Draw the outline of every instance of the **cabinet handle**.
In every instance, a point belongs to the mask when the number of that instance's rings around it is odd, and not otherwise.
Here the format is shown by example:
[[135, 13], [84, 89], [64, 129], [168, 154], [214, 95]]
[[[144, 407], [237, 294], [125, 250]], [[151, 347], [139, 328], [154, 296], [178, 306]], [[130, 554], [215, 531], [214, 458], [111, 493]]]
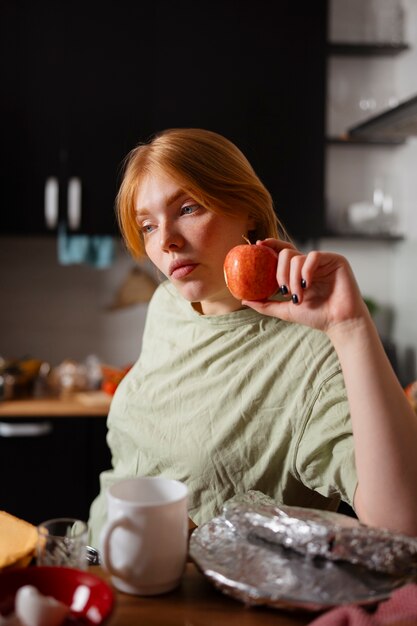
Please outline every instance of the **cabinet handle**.
[[56, 228], [58, 221], [59, 192], [58, 179], [54, 177], [50, 177], [46, 180], [45, 189], [44, 206], [45, 214], [45, 218], [46, 226], [50, 229]]
[[53, 429], [52, 423], [47, 421], [39, 422], [20, 423], [14, 424], [6, 422], [0, 422], [0, 437], [6, 438], [25, 437], [36, 437], [45, 436], [51, 433]]
[[68, 223], [70, 230], [75, 230], [79, 229], [81, 222], [81, 180], [76, 177], [71, 177], [68, 183], [67, 210]]

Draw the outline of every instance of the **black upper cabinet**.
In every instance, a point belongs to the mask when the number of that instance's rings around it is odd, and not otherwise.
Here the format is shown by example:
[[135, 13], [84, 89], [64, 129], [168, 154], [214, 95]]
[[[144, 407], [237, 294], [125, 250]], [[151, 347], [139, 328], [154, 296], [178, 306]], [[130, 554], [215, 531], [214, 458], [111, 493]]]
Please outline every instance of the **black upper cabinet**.
[[[147, 111], [142, 94], [138, 97], [138, 84], [148, 80], [150, 69], [146, 63], [142, 69], [143, 53], [147, 51], [151, 20], [141, 8], [140, 14], [145, 36], [138, 37], [138, 24], [130, 20], [117, 2], [92, 2], [82, 3], [63, 1], [21, 2], [10, 0], [1, 5], [2, 14], [1, 75], [6, 100], [2, 105], [2, 154], [1, 194], [4, 210], [1, 228], [2, 233], [38, 233], [55, 232], [58, 223], [64, 224], [69, 231], [92, 233], [112, 233], [117, 231], [114, 207], [122, 160], [140, 134], [149, 134], [150, 127], [146, 120]], [[45, 217], [46, 192], [49, 198], [49, 220]], [[136, 111], [136, 126], [131, 128], [132, 110]]]
[[322, 0], [283, 0], [273, 3], [269, 0], [257, 2], [242, 0], [197, 3], [190, 0], [155, 2], [157, 34], [153, 47], [155, 68], [153, 126], [157, 129], [175, 126], [196, 126], [208, 128], [224, 134], [242, 149], [271, 193], [279, 216], [293, 238], [304, 239], [321, 235], [324, 223], [324, 149], [326, 38], [327, 3]]
[[49, 189], [49, 199], [58, 194], [59, 220], [70, 226], [68, 211], [68, 189], [81, 194], [81, 220], [77, 231], [91, 233], [117, 232], [114, 207], [123, 159], [132, 147], [165, 127], [203, 127], [225, 134], [244, 151], [271, 192], [281, 219], [295, 239], [320, 235], [323, 225], [323, 158], [326, 31], [326, 1], [283, 0], [272, 9], [270, 0], [259, 0], [255, 5], [247, 0], [218, 0], [202, 3], [191, 0], [154, 0], [150, 3], [109, 0], [81, 2], [65, 0], [4, 0], [0, 9], [1, 32], [2, 128], [1, 199], [3, 207], [1, 233], [43, 233], [49, 231], [45, 222], [45, 186]]

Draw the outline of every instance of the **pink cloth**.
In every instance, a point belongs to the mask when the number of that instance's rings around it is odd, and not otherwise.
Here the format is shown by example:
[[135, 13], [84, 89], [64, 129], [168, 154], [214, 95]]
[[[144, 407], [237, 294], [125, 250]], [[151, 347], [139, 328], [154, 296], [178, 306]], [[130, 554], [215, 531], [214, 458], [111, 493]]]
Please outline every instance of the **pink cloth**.
[[392, 593], [391, 597], [387, 600], [379, 604], [375, 612], [371, 613], [360, 607], [350, 605], [337, 607], [323, 614], [311, 622], [309, 626], [417, 626], [417, 584], [409, 584]]

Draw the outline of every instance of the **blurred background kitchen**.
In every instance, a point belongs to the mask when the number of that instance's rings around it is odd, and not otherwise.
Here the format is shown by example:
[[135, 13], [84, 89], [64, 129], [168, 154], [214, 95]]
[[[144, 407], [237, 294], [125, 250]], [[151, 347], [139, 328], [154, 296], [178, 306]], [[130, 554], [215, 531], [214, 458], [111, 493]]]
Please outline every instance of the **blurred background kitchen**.
[[[67, 361], [90, 365], [91, 386], [100, 386], [96, 363], [122, 368], [135, 361], [140, 351], [147, 303], [159, 279], [151, 267], [134, 263], [126, 254], [118, 234], [113, 208], [123, 159], [129, 150], [156, 131], [170, 126], [201, 126], [221, 132], [241, 146], [271, 190], [279, 213], [293, 238], [306, 250], [315, 247], [337, 250], [349, 257], [403, 386], [416, 379], [417, 305], [415, 273], [417, 266], [417, 104], [413, 100], [417, 93], [417, 0], [246, 1], [228, 0], [206, 3], [183, 0], [146, 3], [121, 1], [61, 2], [4, 0], [1, 9], [1, 118], [0, 355], [5, 362], [33, 358], [49, 364], [52, 369]], [[383, 113], [381, 123], [360, 124]], [[402, 103], [410, 100], [404, 113]]]

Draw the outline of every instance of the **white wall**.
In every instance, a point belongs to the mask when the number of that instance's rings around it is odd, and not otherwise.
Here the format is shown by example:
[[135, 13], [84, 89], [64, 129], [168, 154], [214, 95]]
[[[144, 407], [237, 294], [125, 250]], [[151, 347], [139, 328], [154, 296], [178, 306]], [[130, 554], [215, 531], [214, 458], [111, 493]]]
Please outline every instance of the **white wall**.
[[[395, 232], [405, 235], [404, 241], [396, 243], [373, 241], [330, 240], [321, 242], [321, 246], [339, 251], [349, 258], [363, 293], [394, 312], [392, 338], [398, 345], [401, 370], [404, 381], [415, 373], [415, 355], [410, 362], [409, 349], [417, 351], [417, 299], [415, 274], [417, 267], [417, 138], [410, 138], [405, 145], [391, 147], [330, 145], [327, 149], [326, 168], [326, 194], [329, 227], [339, 228], [345, 224], [347, 207], [355, 202], [370, 200], [375, 179], [382, 176], [393, 193], [396, 216]], [[386, 19], [385, 9], [391, 11], [396, 5], [402, 7], [404, 18], [404, 39], [410, 46], [410, 50], [393, 57], [331, 57], [328, 64], [328, 91], [327, 134], [332, 137], [342, 134], [351, 126], [417, 93], [417, 0], [330, 0], [329, 37], [330, 41], [377, 41], [380, 33], [384, 30], [384, 40], [391, 31], [393, 22]]]
[[120, 244], [116, 244], [116, 262], [108, 269], [95, 269], [86, 265], [60, 266], [57, 259], [56, 242], [54, 238], [0, 238], [0, 356], [11, 358], [30, 356], [42, 359], [56, 365], [65, 359], [83, 360], [90, 354], [95, 354], [104, 362], [118, 366], [134, 362], [139, 354], [147, 305], [140, 304], [121, 310], [109, 312], [106, 308], [112, 303], [114, 295], [133, 264]]

